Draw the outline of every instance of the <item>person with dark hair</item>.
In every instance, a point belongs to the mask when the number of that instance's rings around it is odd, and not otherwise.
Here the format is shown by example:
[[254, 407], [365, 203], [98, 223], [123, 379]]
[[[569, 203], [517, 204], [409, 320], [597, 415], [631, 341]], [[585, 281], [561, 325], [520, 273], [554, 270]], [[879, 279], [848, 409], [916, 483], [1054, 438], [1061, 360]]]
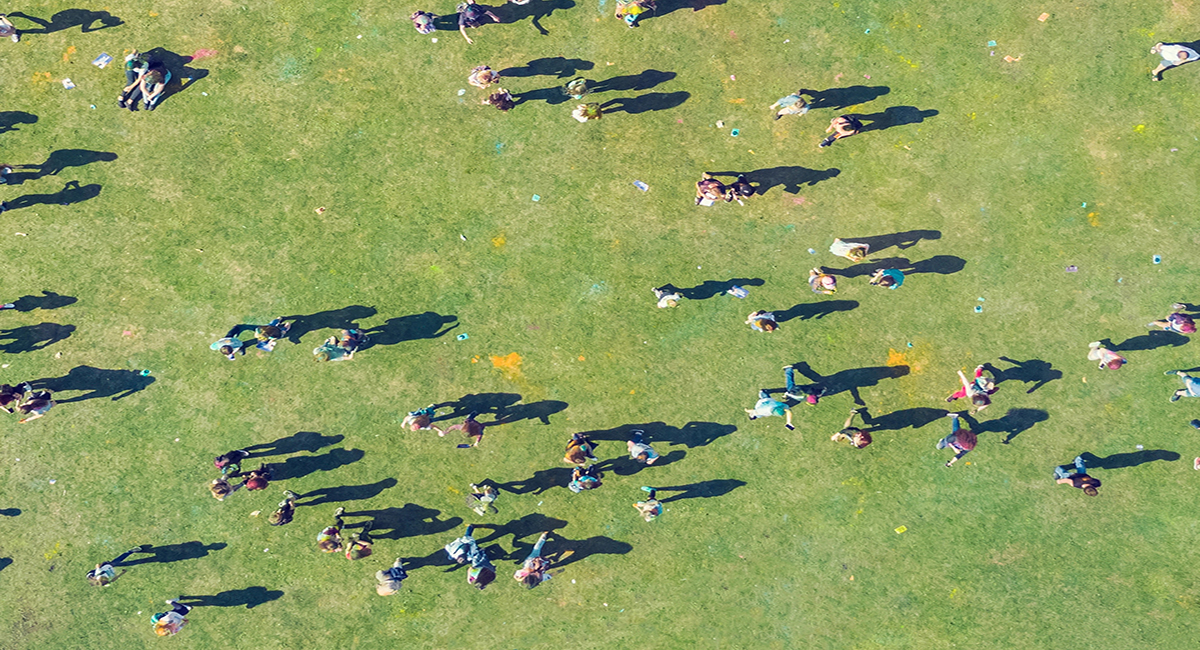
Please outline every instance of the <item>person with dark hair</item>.
[[410, 15], [410, 19], [418, 33], [425, 35], [434, 32], [436, 29], [434, 22], [437, 16], [429, 12], [421, 11], [417, 11]]
[[893, 290], [898, 288], [903, 284], [905, 277], [904, 273], [897, 269], [878, 269], [869, 280], [870, 286], [881, 286]]
[[185, 617], [193, 607], [179, 603], [176, 599], [170, 599], [165, 603], [172, 606], [172, 610], [168, 612], [156, 613], [151, 618], [155, 633], [160, 636], [172, 636], [178, 633], [188, 621]]
[[1096, 496], [1101, 485], [1100, 481], [1088, 475], [1085, 462], [1080, 455], [1074, 459], [1074, 467], [1066, 466], [1055, 466], [1054, 475], [1057, 484], [1069, 484], [1076, 488], [1082, 489], [1087, 496]]
[[270, 467], [265, 464], [260, 464], [260, 468], [250, 471], [246, 479], [242, 484], [248, 491], [256, 491], [266, 489], [272, 473]]
[[498, 513], [498, 508], [492, 504], [498, 499], [499, 491], [490, 481], [483, 485], [470, 484], [469, 486], [472, 491], [466, 498], [466, 505], [476, 512], [478, 515], [483, 516], [489, 513], [495, 514]]
[[268, 523], [273, 526], [278, 526], [285, 525], [291, 522], [294, 516], [296, 505], [295, 501], [300, 497], [290, 490], [285, 490], [284, 495], [284, 500], [279, 503], [278, 509], [268, 516]]
[[369, 337], [360, 330], [356, 329], [342, 329], [339, 336], [331, 336], [320, 346], [312, 351], [317, 362], [347, 360], [353, 358], [354, 353], [360, 349], [362, 345], [367, 342]]
[[149, 57], [136, 49], [124, 58], [127, 85], [117, 99], [119, 108], [128, 108], [128, 102], [134, 91], [137, 87], [142, 77], [150, 67], [150, 62]]
[[43, 389], [38, 391], [30, 393], [29, 398], [17, 407], [17, 413], [27, 416], [19, 421], [19, 423], [25, 423], [43, 417], [57, 403], [52, 400], [50, 390]]
[[1124, 357], [1104, 347], [1102, 343], [1097, 341], [1089, 344], [1088, 360], [1099, 361], [1099, 369], [1119, 369], [1128, 362]]
[[595, 461], [599, 460], [594, 455], [594, 451], [597, 447], [596, 443], [584, 434], [580, 433], [574, 433], [566, 448], [565, 452], [564, 461], [577, 466], [583, 466], [588, 460]]
[[1182, 397], [1200, 397], [1200, 381], [1183, 370], [1169, 370], [1164, 373], [1166, 375], [1175, 375], [1179, 377], [1183, 383], [1184, 387], [1175, 391], [1168, 400], [1171, 402], [1179, 401]]
[[658, 308], [671, 308], [676, 307], [683, 298], [681, 294], [673, 287], [666, 285], [660, 288], [652, 288], [652, 290], [658, 300], [657, 305]]
[[780, 416], [786, 417], [785, 427], [790, 430], [796, 429], [792, 423], [792, 413], [790, 408], [785, 403], [772, 399], [769, 394], [765, 389], [760, 389], [758, 401], [753, 409], [744, 409], [750, 420], [755, 420], [761, 417]]
[[0, 408], [9, 413], [14, 413], [27, 394], [32, 391], [32, 387], [27, 381], [14, 387], [8, 384], [0, 385]]
[[836, 442], [843, 439], [849, 442], [855, 447], [861, 449], [872, 443], [872, 437], [867, 431], [851, 426], [856, 415], [861, 412], [857, 409], [852, 409], [841, 430], [831, 436], [831, 440]]
[[862, 122], [856, 117], [852, 115], [843, 115], [838, 117], [833, 118], [825, 133], [832, 133], [820, 143], [818, 147], [827, 147], [837, 140], [852, 136], [857, 134], [862, 130], [863, 126]]
[[812, 292], [827, 295], [831, 295], [836, 293], [837, 289], [837, 284], [836, 277], [826, 273], [819, 267], [810, 270], [808, 281]]
[[602, 486], [601, 478], [604, 477], [596, 465], [590, 465], [585, 468], [581, 466], [575, 467], [572, 472], [572, 478], [566, 487], [574, 493], [579, 493], [585, 490], [595, 489]]
[[644, 439], [644, 431], [640, 430], [632, 430], [627, 444], [627, 448], [631, 458], [644, 465], [651, 465], [660, 457], [650, 444], [646, 443]]
[[446, 432], [453, 431], [460, 431], [468, 438], [475, 438], [475, 442], [471, 446], [478, 446], [481, 442], [484, 433], [485, 425], [477, 421], [478, 412], [471, 412], [462, 423], [453, 425], [447, 427]]
[[239, 337], [240, 333], [246, 329], [246, 326], [238, 325], [233, 328], [223, 337], [210, 345], [210, 349], [218, 351], [230, 360], [235, 360], [235, 353], [239, 351], [244, 355], [245, 353], [244, 343]]
[[436, 431], [440, 437], [445, 435], [445, 432], [432, 424], [432, 419], [436, 414], [436, 406], [432, 404], [421, 409], [407, 413], [401, 424], [401, 428], [407, 428], [411, 431], [430, 430]]
[[745, 323], [750, 325], [753, 330], [763, 332], [772, 332], [777, 330], [779, 326], [773, 313], [762, 310], [758, 310], [749, 314]]
[[728, 202], [732, 201], [733, 197], [732, 193], [727, 186], [717, 180], [708, 172], [702, 173], [702, 180], [696, 183], [696, 205], [700, 205], [704, 201], [715, 202], [721, 200]]
[[936, 448], [941, 449], [949, 447], [957, 452], [955, 456], [944, 465], [949, 467], [976, 447], [977, 437], [972, 431], [960, 428], [959, 414], [951, 413], [946, 416], [951, 418], [951, 433], [937, 443]]
[[114, 567], [119, 566], [122, 561], [126, 559], [131, 555], [142, 551], [143, 546], [138, 546], [119, 555], [111, 561], [98, 564], [90, 571], [85, 575], [90, 585], [97, 586], [107, 586], [116, 580], [117, 576]]
[[798, 401], [803, 401], [811, 405], [818, 404], [820, 397], [824, 397], [828, 389], [820, 384], [811, 384], [803, 386], [798, 386], [795, 382], [795, 365], [791, 364], [783, 367], [785, 375], [785, 397]]
[[463, 536], [456, 539], [444, 546], [444, 549], [451, 560], [459, 564], [463, 564], [470, 561], [474, 564], [482, 553], [472, 535], [475, 527], [472, 523], [467, 528]]
[[980, 412], [992, 403], [990, 397], [998, 390], [993, 379], [983, 375], [985, 368], [982, 364], [975, 369], [973, 379], [969, 381], [960, 369], [958, 373], [962, 387], [945, 399], [948, 403], [967, 396], [975, 407], [975, 413]]
[[373, 526], [373, 521], [367, 521], [362, 528], [350, 535], [345, 545], [345, 555], [348, 560], [357, 560], [370, 556], [372, 553], [373, 540], [369, 537], [369, 532]]
[[[161, 99], [167, 84], [171, 78], [171, 74], [161, 63], [149, 61], [143, 58], [131, 61], [135, 63], [140, 62], [147, 66], [138, 75], [136, 79], [123, 89], [117, 105], [136, 112], [139, 99], [143, 101], [145, 109], [149, 111], [153, 110]], [[131, 70], [127, 68], [127, 78]]]
[[486, 16], [496, 23], [502, 22], [495, 14], [476, 3], [475, 0], [467, 0], [458, 5], [456, 9], [458, 16], [459, 31], [470, 45], [474, 43], [465, 32], [466, 28], [477, 28], [483, 24], [483, 20]]
[[648, 493], [648, 498], [644, 501], [637, 501], [633, 505], [646, 522], [654, 521], [663, 511], [663, 507], [656, 497], [656, 490], [650, 487], [643, 486], [639, 489]]
[[494, 564], [488, 559], [485, 551], [481, 549], [479, 554], [472, 562], [472, 564], [467, 573], [467, 583], [480, 590], [484, 589], [496, 579], [496, 570]]
[[283, 317], [277, 317], [266, 325], [255, 328], [255, 337], [258, 342], [255, 347], [268, 352], [273, 351], [279, 339], [286, 335], [290, 328], [290, 324], [283, 323]]
[[744, 206], [741, 199], [751, 197], [755, 192], [754, 187], [749, 183], [744, 174], [739, 174], [734, 183], [728, 186], [730, 195]]
[[341, 506], [335, 510], [333, 525], [325, 527], [317, 536], [317, 545], [319, 550], [325, 553], [334, 553], [343, 550], [341, 532], [344, 526], [342, 516], [345, 511]]
[[223, 477], [236, 477], [240, 475], [241, 471], [240, 462], [250, 456], [250, 452], [243, 449], [229, 451], [214, 458], [214, 466], [221, 471]]
[[400, 590], [402, 581], [408, 578], [408, 574], [402, 565], [402, 558], [397, 558], [392, 567], [385, 570], [377, 571], [375, 575], [377, 581], [376, 590], [380, 596], [390, 596], [395, 594]]
[[1186, 313], [1180, 312], [1188, 306], [1181, 303], [1176, 303], [1172, 305], [1173, 312], [1164, 319], [1154, 321], [1146, 325], [1151, 328], [1159, 327], [1166, 331], [1182, 334], [1191, 334], [1196, 332], [1197, 330], [1194, 318]]
[[496, 108], [502, 112], [507, 112], [516, 106], [515, 101], [510, 92], [503, 88], [497, 88], [496, 92], [491, 94], [480, 103], [486, 105], [490, 105]]
[[550, 563], [547, 559], [540, 557], [542, 549], [551, 531], [546, 531], [541, 534], [531, 551], [523, 563], [522, 568], [517, 570], [514, 574], [515, 579], [531, 589], [552, 578], [549, 573]]

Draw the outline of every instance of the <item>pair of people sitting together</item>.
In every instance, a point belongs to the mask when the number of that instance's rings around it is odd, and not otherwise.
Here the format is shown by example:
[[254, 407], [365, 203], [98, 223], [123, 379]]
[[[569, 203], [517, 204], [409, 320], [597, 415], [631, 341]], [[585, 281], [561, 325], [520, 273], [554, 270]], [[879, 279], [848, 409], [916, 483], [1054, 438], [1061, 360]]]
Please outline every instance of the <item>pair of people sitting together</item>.
[[161, 62], [154, 61], [147, 55], [135, 50], [125, 58], [127, 85], [118, 97], [118, 106], [136, 112], [139, 100], [143, 102], [145, 110], [152, 111], [162, 99], [167, 85], [171, 78], [171, 74]]

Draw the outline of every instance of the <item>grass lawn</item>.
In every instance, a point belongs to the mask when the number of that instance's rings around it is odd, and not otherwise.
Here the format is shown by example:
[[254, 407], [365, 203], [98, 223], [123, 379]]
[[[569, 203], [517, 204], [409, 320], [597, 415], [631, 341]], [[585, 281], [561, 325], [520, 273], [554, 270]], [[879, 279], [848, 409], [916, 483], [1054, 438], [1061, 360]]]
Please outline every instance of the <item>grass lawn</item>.
[[[0, 316], [3, 381], [44, 380], [62, 402], [41, 421], [15, 422], [0, 444], [0, 648], [425, 648], [484, 649], [607, 648], [1038, 649], [1081, 642], [1097, 649], [1190, 648], [1198, 631], [1191, 459], [1200, 454], [1191, 400], [1167, 403], [1180, 381], [1162, 371], [1199, 365], [1192, 345], [1145, 329], [1175, 301], [1194, 302], [1200, 65], [1174, 69], [1152, 84], [1153, 43], [1196, 40], [1196, 4], [872, 1], [667, 4], [635, 30], [612, 18], [615, 0], [541, 0], [497, 10], [517, 21], [472, 30], [473, 46], [451, 30], [421, 37], [407, 19], [416, 8], [450, 14], [453, 4], [135, 1], [96, 6], [37, 0], [7, 9], [50, 21], [51, 31], [3, 43], [3, 162], [21, 166], [17, 185], [4, 186], [4, 301], [28, 295]], [[859, 396], [882, 427], [863, 451], [829, 441], [855, 403], [849, 390], [795, 408], [795, 433], [778, 418], [747, 421], [758, 388], [782, 388], [781, 366], [801, 361]], [[949, 431], [943, 399], [977, 363], [1014, 368], [1003, 356], [1033, 369], [1007, 373], [993, 406], [979, 415], [980, 446], [951, 469], [934, 443]], [[596, 431], [601, 459], [621, 458], [625, 433], [642, 427], [668, 462], [644, 469], [621, 460], [595, 493], [533, 489], [566, 472], [560, 455], [572, 431]], [[808, 269], [852, 266], [826, 252], [834, 237], [886, 245], [896, 232], [910, 237], [871, 256], [918, 264], [897, 292], [843, 277], [836, 297], [809, 292]], [[152, 112], [118, 110], [122, 56], [132, 48], [165, 48], [189, 85]], [[510, 416], [475, 448], [398, 427], [407, 410], [468, 397]], [[206, 491], [216, 453], [283, 439], [286, 453], [266, 457], [288, 478], [217, 503]], [[338, 504], [378, 519], [375, 556], [355, 563], [316, 552], [315, 537]], [[307, 317], [275, 351], [226, 361], [207, 347], [230, 327], [283, 315]], [[499, 567], [499, 580], [481, 593], [441, 562], [441, 548], [474, 520]], [[692, 206], [701, 171], [746, 171], [767, 190], [744, 205]], [[540, 532], [551, 527], [555, 579], [529, 592], [508, 577]], [[347, 363], [314, 364], [310, 350], [349, 321], [371, 331], [375, 344]], [[592, 101], [622, 100], [600, 121], [579, 125], [557, 88], [577, 74], [601, 83]], [[167, 548], [105, 589], [88, 587], [84, 572], [138, 543]], [[211, 596], [172, 641], [156, 639], [148, 617], [175, 595]], [[1053, 482], [1051, 471], [1085, 451], [1104, 459], [1098, 499]], [[465, 76], [479, 63], [509, 71], [502, 85], [523, 102], [507, 115], [485, 105]], [[721, 294], [655, 310], [651, 286], [713, 287], [736, 277], [751, 291], [745, 301]], [[837, 91], [807, 115], [773, 121], [767, 105], [799, 87]], [[818, 150], [828, 120], [846, 111], [868, 116], [869, 132]], [[1101, 373], [1086, 357], [1088, 342], [1107, 337], [1128, 349], [1129, 366]], [[400, 555], [414, 567], [397, 597], [375, 596], [373, 573]], [[462, 505], [468, 482], [511, 483], [487, 518]], [[643, 484], [671, 488], [663, 517], [646, 524], [630, 506]], [[283, 488], [308, 495], [289, 526], [266, 525]], [[753, 309], [772, 309], [786, 321], [768, 336], [741, 324]], [[86, 10], [120, 25], [80, 33]], [[88, 63], [103, 51], [117, 59], [103, 71]]]

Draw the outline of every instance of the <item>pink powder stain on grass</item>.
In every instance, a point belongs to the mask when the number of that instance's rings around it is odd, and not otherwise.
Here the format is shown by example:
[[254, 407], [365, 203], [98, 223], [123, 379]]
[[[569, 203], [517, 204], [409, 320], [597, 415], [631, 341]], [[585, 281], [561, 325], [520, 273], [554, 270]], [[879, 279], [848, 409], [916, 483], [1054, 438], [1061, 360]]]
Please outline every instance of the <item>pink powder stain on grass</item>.
[[194, 52], [192, 56], [192, 60], [198, 60], [215, 56], [219, 53], [213, 49], [199, 49]]
[[792, 199], [795, 205], [805, 205], [809, 203], [805, 196], [799, 196]]

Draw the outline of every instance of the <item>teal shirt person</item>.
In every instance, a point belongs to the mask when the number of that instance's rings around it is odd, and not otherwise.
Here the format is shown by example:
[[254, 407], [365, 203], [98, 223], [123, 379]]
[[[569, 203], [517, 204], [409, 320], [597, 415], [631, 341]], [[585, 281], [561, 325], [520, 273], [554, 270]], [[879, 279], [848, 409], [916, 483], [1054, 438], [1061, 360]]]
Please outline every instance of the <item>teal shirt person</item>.
[[239, 339], [235, 337], [225, 337], [215, 342], [210, 345], [210, 349], [220, 351], [227, 346], [231, 351], [226, 355], [228, 359], [235, 360], [235, 353], [243, 347], [243, 342]]
[[870, 284], [875, 285], [881, 285], [893, 290], [899, 287], [903, 284], [905, 278], [904, 273], [897, 269], [881, 269], [870, 279]]

